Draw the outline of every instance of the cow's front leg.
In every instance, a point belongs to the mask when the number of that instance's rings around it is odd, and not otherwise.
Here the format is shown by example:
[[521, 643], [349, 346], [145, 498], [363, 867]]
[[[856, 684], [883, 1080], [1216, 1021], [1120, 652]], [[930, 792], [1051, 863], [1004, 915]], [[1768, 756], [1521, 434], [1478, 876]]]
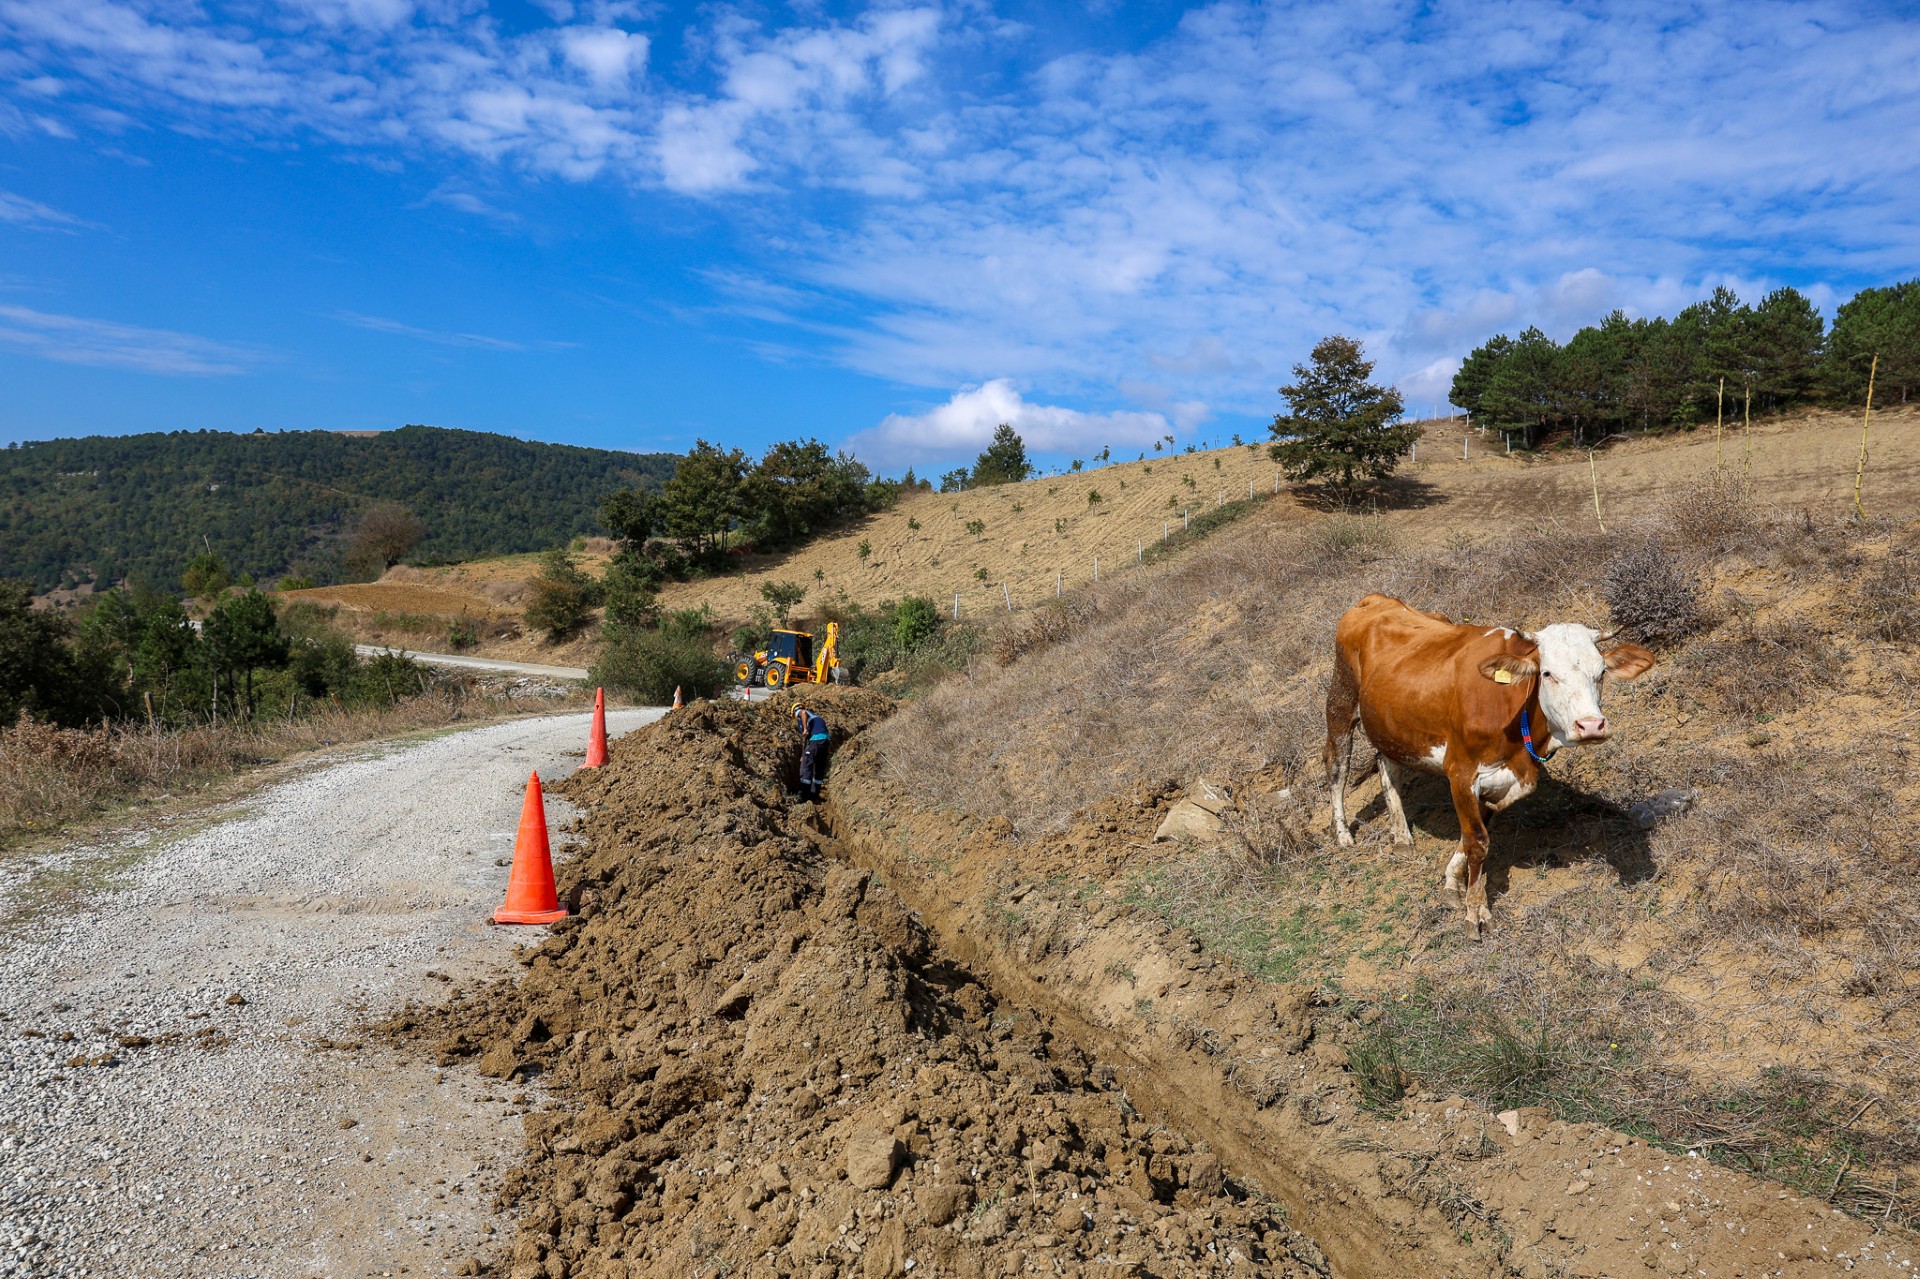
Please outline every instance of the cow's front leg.
[[1488, 837], [1481, 800], [1477, 792], [1475, 771], [1449, 769], [1447, 775], [1461, 830], [1461, 846], [1449, 867], [1449, 883], [1459, 883], [1458, 869], [1464, 871], [1463, 903], [1469, 936], [1480, 941], [1491, 922], [1484, 870], [1488, 847]]

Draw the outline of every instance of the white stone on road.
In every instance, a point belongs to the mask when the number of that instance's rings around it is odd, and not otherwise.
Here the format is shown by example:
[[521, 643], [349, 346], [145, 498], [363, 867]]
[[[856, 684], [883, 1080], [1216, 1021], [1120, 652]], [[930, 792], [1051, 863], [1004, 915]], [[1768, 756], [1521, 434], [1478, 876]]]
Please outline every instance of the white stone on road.
[[[527, 776], [570, 773], [585, 751], [587, 714], [507, 722], [423, 741], [384, 744], [329, 759], [179, 829], [0, 862], [0, 953], [9, 985], [0, 1016], [0, 1276], [286, 1277], [447, 1274], [498, 1228], [491, 1201], [522, 1146], [520, 1089], [394, 1051], [370, 1040], [363, 1029], [417, 1000], [441, 1000], [454, 982], [508, 972], [515, 943], [538, 941], [545, 930], [486, 926], [501, 899]], [[610, 712], [610, 732], [630, 731], [663, 711]], [[557, 831], [566, 807], [549, 799], [549, 825]]]

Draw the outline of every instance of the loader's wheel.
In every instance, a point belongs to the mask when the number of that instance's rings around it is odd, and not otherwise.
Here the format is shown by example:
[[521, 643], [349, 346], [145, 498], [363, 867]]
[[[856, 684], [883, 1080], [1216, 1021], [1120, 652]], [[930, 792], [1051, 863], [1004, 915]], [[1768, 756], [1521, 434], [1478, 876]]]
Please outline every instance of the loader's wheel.
[[734, 672], [736, 683], [750, 684], [752, 677], [752, 663], [743, 661], [736, 665]]
[[779, 665], [768, 665], [765, 674], [765, 685], [770, 689], [777, 689], [784, 681], [785, 671]]

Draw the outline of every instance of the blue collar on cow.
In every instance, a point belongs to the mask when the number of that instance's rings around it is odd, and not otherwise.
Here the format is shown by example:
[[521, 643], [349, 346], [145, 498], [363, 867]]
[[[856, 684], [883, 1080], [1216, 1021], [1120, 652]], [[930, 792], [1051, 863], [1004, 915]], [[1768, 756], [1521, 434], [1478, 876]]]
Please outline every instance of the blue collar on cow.
[[1558, 752], [1551, 752], [1544, 757], [1535, 750], [1530, 718], [1530, 710], [1523, 708], [1521, 722], [1523, 743], [1527, 753], [1536, 763], [1545, 764]]

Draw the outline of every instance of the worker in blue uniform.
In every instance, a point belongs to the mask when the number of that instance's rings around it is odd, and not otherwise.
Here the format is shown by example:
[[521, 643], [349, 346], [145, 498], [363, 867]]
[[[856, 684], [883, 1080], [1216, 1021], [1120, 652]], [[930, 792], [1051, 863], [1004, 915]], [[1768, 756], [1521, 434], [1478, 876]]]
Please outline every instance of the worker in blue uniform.
[[795, 721], [803, 740], [799, 769], [799, 785], [802, 798], [816, 803], [821, 797], [820, 789], [826, 770], [826, 754], [830, 738], [827, 724], [820, 715], [804, 707], [796, 707], [794, 713]]

